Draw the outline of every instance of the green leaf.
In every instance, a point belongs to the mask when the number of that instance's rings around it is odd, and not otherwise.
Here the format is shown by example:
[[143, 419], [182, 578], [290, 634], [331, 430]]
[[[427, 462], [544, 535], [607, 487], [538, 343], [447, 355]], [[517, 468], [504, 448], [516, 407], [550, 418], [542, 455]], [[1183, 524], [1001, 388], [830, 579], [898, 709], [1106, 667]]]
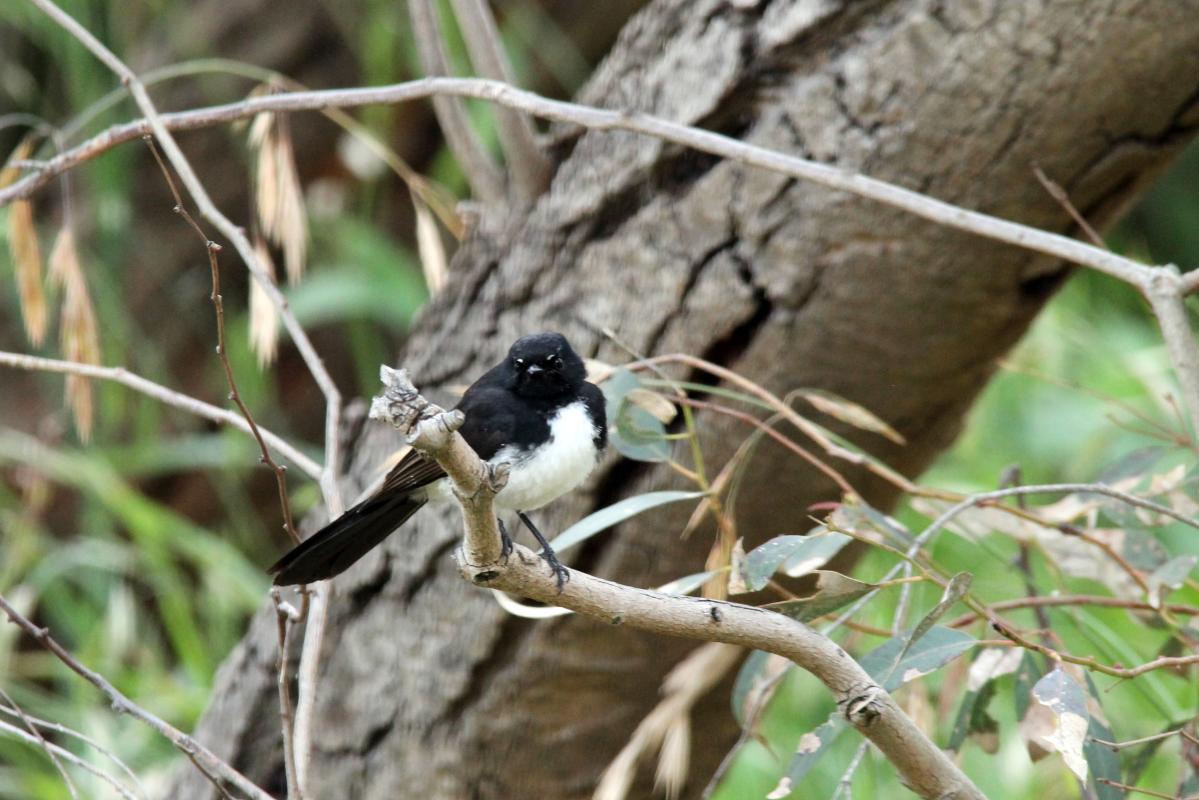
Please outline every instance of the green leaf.
[[1080, 781], [1086, 781], [1088, 774], [1087, 763], [1083, 754], [1090, 718], [1086, 703], [1086, 694], [1080, 685], [1060, 668], [1055, 668], [1033, 686], [1033, 695], [1041, 705], [1046, 707], [1054, 718], [1054, 729], [1052, 734], [1039, 736], [1036, 741], [1040, 746], [1053, 749], [1061, 754], [1066, 765]]
[[554, 551], [560, 554], [584, 541], [597, 533], [646, 511], [666, 504], [703, 497], [705, 493], [700, 491], [686, 491], [670, 490], [666, 491], [651, 492], [627, 498], [597, 511], [580, 520], [572, 525], [553, 540]]
[[808, 597], [764, 605], [764, 607], [805, 623], [831, 612], [852, 602], [877, 588], [876, 584], [864, 583], [832, 571], [816, 570], [817, 579], [816, 592]]
[[659, 587], [658, 591], [666, 594], [685, 595], [689, 594], [723, 571], [718, 569], [693, 574], [681, 577]]
[[[1122, 778], [1120, 760], [1118, 755], [1107, 747], [1093, 740], [1115, 741], [1115, 735], [1105, 721], [1093, 713], [1089, 721], [1087, 736], [1083, 748], [1083, 754], [1091, 776], [1091, 787], [1098, 800], [1120, 800], [1125, 796], [1123, 792], [1115, 787], [1101, 781], [1101, 779], [1135, 784], [1136, 779]], [[1086, 674], [1087, 691], [1094, 708], [1102, 709], [1100, 695], [1090, 675]]]
[[[909, 639], [909, 645], [924, 636], [940, 618], [968, 592], [973, 580], [972, 575], [967, 572], [960, 572], [952, 578], [945, 588], [941, 599], [937, 605], [927, 613], [913, 629]], [[907, 652], [908, 647], [906, 645], [903, 652]]]
[[1183, 555], [1174, 558], [1157, 568], [1148, 576], [1147, 581], [1149, 588], [1147, 599], [1151, 606], [1159, 608], [1166, 596], [1172, 591], [1179, 588], [1192, 570], [1199, 561], [1199, 556], [1193, 555]]
[[827, 721], [814, 730], [802, 735], [797, 746], [796, 752], [789, 764], [785, 775], [774, 791], [767, 795], [768, 798], [787, 798], [817, 762], [822, 757], [829, 751], [839, 736], [847, 730], [848, 724], [840, 712], [834, 712]]
[[798, 577], [808, 574], [814, 570], [825, 565], [831, 558], [852, 541], [852, 538], [840, 533], [824, 530], [822, 525], [816, 532], [807, 535], [805, 545], [794, 553], [784, 564], [782, 568], [783, 572], [791, 577]]
[[615, 449], [628, 458], [641, 461], [656, 462], [668, 460], [671, 452], [671, 443], [666, 437], [666, 428], [660, 420], [642, 407], [630, 401], [628, 396], [634, 389], [641, 388], [641, 383], [633, 373], [626, 369], [618, 369], [601, 385], [605, 396], [609, 426], [609, 437]]
[[813, 535], [784, 535], [773, 538], [750, 552], [741, 563], [742, 577], [748, 591], [758, 591], [766, 585], [769, 579], [784, 562], [796, 565], [788, 574], [794, 576], [803, 575], [822, 565], [852, 539], [840, 533], [824, 533]]
[[763, 651], [753, 650], [743, 663], [736, 677], [731, 698], [732, 710], [735, 718], [742, 727], [746, 725], [747, 699], [750, 699], [753, 705], [760, 705], [761, 699], [753, 697], [767, 684], [768, 680], [764, 670], [772, 654]]
[[930, 674], [948, 663], [976, 644], [974, 637], [957, 630], [938, 626], [932, 628], [921, 638], [913, 641], [911, 636], [906, 634], [890, 639], [862, 658], [858, 663], [889, 693], [910, 681]]

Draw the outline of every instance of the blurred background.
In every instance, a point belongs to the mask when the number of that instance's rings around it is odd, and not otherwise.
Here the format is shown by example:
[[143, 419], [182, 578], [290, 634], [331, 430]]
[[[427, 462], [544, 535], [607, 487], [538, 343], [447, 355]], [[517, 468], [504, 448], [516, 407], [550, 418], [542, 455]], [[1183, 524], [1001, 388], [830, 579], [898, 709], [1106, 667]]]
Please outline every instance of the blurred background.
[[[238, 639], [269, 584], [263, 569], [285, 548], [272, 475], [258, 467], [254, 443], [114, 385], [95, 384], [92, 441], [81, 442], [58, 375], [0, 371], [0, 591], [124, 692], [185, 731], [204, 709], [216, 667]], [[985, 393], [957, 445], [924, 477], [926, 483], [962, 491], [994, 489], [1004, 468], [1017, 463], [1030, 483], [1095, 479], [1106, 466], [1149, 442], [1121, 404], [1155, 418], [1172, 419], [1171, 379], [1155, 322], [1137, 294], [1111, 279], [1082, 272], [1058, 295]], [[32, 209], [44, 253], [69, 213], [97, 326], [100, 364], [124, 366], [157, 382], [223, 406], [226, 392], [215, 344], [208, 265], [202, 248], [171, 212], [172, 200], [144, 144], [130, 142], [87, 164], [37, 195]], [[421, 75], [404, 4], [379, 0], [277, 3], [266, 0], [112, 2], [75, 0], [61, 4], [143, 75], [162, 110], [234, 101], [279, 74], [315, 88], [390, 83]], [[429, 291], [417, 250], [415, 214], [407, 186], [354, 135], [315, 113], [294, 119], [291, 129], [311, 228], [308, 274], [285, 292], [347, 398], [374, 393], [378, 363], [391, 361]], [[68, 144], [136, 114], [109, 72], [29, 5], [0, 3], [0, 154], [8, 156], [30, 128], [49, 123]], [[496, 8], [519, 84], [549, 96], [568, 98], [585, 81], [639, 1], [510, 0]], [[178, 754], [147, 729], [113, 714], [89, 687], [3, 624], [0, 628], [0, 686], [30, 714], [69, 725], [112, 749], [153, 792]], [[262, 369], [249, 345], [246, 274], [232, 255], [222, 258], [230, 356], [244, 398], [260, 422], [316, 455], [324, 422], [321, 396], [285, 337], [275, 365]], [[1193, 147], [1109, 236], [1111, 247], [1149, 263], [1199, 263], [1199, 149]], [[410, 166], [456, 198], [467, 195], [462, 173], [444, 147], [428, 104], [361, 109], [353, 118]], [[226, 126], [179, 137], [218, 204], [236, 221], [249, 218], [253, 158], [246, 126]], [[991, 797], [1022, 797], [1033, 791], [1076, 792], [1057, 763], [1031, 764], [1017, 740], [1003, 743], [1001, 772], [991, 756], [967, 746], [965, 767]], [[0, 799], [66, 797], [61, 780], [42, 752], [0, 734]], [[0, 245], [0, 349], [62, 358], [55, 312], [64, 297], [50, 294], [51, 330], [42, 346], [31, 346], [25, 332], [8, 241]], [[791, 681], [764, 732], [783, 754], [828, 714], [802, 678]], [[740, 760], [721, 798], [762, 796], [775, 785], [779, 768], [768, 747], [756, 747]], [[1108, 693], [1119, 714], [1132, 713], [1147, 691], [1163, 712], [1195, 702], [1186, 689], [1164, 679], [1154, 686]], [[857, 796], [886, 796], [891, 768], [880, 761], [858, 772]], [[813, 785], [834, 786], [856, 742], [818, 766]], [[293, 469], [290, 486], [297, 516], [319, 499], [316, 488]], [[494, 127], [488, 107], [471, 104], [479, 128], [494, 148]], [[951, 725], [953, 709], [936, 709], [936, 677], [928, 713], [932, 727]], [[452, 31], [450, 56], [459, 75], [469, 72], [460, 39]], [[876, 603], [867, 622], [888, 624], [890, 609]], [[953, 539], [936, 556], [954, 565]], [[442, 243], [452, 252], [454, 236], [440, 228]], [[1132, 621], [1111, 620], [1110, 637]], [[883, 571], [867, 559], [858, 572]]]

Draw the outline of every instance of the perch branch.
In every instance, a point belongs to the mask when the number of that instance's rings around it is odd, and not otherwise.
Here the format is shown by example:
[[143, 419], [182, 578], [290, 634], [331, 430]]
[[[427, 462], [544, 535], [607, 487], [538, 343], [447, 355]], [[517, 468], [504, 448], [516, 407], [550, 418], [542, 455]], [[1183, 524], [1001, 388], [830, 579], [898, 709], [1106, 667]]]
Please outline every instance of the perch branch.
[[572, 570], [570, 581], [560, 590], [553, 573], [535, 553], [519, 544], [504, 561], [491, 500], [504, 479], [482, 462], [456, 431], [460, 414], [442, 410], [421, 397], [403, 372], [384, 367], [381, 376], [387, 388], [372, 404], [371, 416], [389, 421], [406, 436], [412, 446], [437, 461], [452, 479], [461, 505], [465, 527], [463, 551], [457, 555], [461, 573], [470, 582], [569, 609], [615, 625], [702, 641], [718, 641], [780, 654], [817, 676], [834, 694], [842, 714], [892, 762], [907, 785], [925, 798], [984, 798], [980, 791], [840, 646], [803, 624], [770, 610], [725, 601], [672, 595], [627, 586]]

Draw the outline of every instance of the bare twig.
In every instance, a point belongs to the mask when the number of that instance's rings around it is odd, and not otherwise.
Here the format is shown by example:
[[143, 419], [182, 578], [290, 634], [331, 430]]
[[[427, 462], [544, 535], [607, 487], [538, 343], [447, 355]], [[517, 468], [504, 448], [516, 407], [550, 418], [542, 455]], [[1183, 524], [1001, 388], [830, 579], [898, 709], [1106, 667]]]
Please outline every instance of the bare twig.
[[[459, 98], [444, 96], [433, 96], [434, 110], [451, 151], [459, 162], [476, 199], [487, 204], [500, 203], [505, 195], [503, 173], [488, 154], [468, 118], [465, 107]], [[432, 76], [449, 76], [449, 67], [443, 45], [442, 29], [435, 4], [429, 0], [409, 0], [409, 11], [422, 64], [426, 73]]]
[[129, 715], [145, 723], [167, 739], [190, 759], [218, 787], [221, 781], [227, 781], [252, 800], [272, 800], [270, 795], [194, 739], [133, 702], [102, 676], [86, 667], [52, 637], [47, 629], [37, 626], [13, 607], [4, 597], [0, 595], [0, 609], [14, 623], [67, 666], [102, 692], [116, 712]]
[[[1097, 595], [1054, 595], [1050, 596], [1032, 596], [987, 604], [991, 610], [997, 612], [1027, 608], [1070, 607], [1075, 606], [1094, 606], [1153, 612], [1159, 610], [1144, 601]], [[1199, 607], [1170, 603], [1160, 607], [1171, 613], [1187, 616], [1199, 616]], [[979, 619], [981, 614], [968, 612], [946, 623], [946, 627], [964, 627]]]
[[[252, 435], [249, 425], [243, 417], [236, 413], [204, 402], [185, 394], [170, 389], [133, 373], [122, 367], [107, 367], [9, 352], [0, 351], [0, 365], [27, 370], [79, 375], [85, 377], [113, 381], [166, 404], [205, 419], [235, 428]], [[322, 467], [278, 435], [260, 427], [259, 431], [263, 439], [280, 454], [314, 480], [320, 481]]]
[[[442, 95], [470, 97], [491, 101], [543, 118], [596, 130], [625, 130], [681, 145], [736, 162], [773, 171], [874, 200], [944, 225], [1088, 267], [1139, 286], [1156, 268], [1077, 240], [966, 209], [864, 175], [743, 142], [736, 139], [639, 112], [611, 111], [548, 98], [495, 81], [475, 78], [434, 77], [387, 86], [299, 92], [284, 92], [269, 96], [253, 97], [229, 104], [162, 115], [160, 122], [171, 130], [192, 130], [244, 119], [265, 111], [299, 111], [398, 103]], [[0, 205], [28, 196], [58, 173], [144, 134], [151, 128], [148, 120], [138, 120], [113, 127], [48, 161], [45, 168], [0, 191]]]
[[1048, 177], [1039, 166], [1034, 166], [1034, 173], [1038, 180], [1054, 200], [1058, 202], [1095, 246], [1105, 249], [1109, 249], [1107, 244], [1098, 233], [1082, 215], [1074, 205], [1066, 192], [1060, 185]]
[[518, 544], [508, 559], [502, 559], [492, 502], [496, 484], [489, 469], [454, 430], [455, 412], [446, 413], [418, 395], [403, 374], [384, 368], [387, 392], [372, 405], [372, 415], [388, 419], [406, 435], [411, 445], [437, 460], [455, 484], [466, 528], [459, 564], [463, 576], [474, 583], [571, 609], [616, 625], [703, 641], [718, 641], [778, 653], [814, 674], [832, 691], [846, 720], [874, 743], [900, 773], [906, 784], [923, 797], [983, 798], [966, 775], [900, 710], [888, 693], [875, 683], [838, 645], [799, 622], [769, 610], [720, 600], [674, 596], [626, 586], [576, 571], [561, 589], [552, 573], [534, 552]]
[[[34, 735], [6, 722], [0, 721], [0, 733], [5, 733], [21, 739], [45, 750], [50, 757], [60, 769], [59, 758], [63, 759], [87, 771], [108, 783], [125, 800], [138, 800], [137, 796], [127, 787], [112, 775], [58, 745], [48, 742], [39, 734]], [[68, 781], [67, 785], [73, 798], [77, 797], [73, 786], [66, 777], [64, 772], [64, 779]]]
[[1127, 741], [1115, 742], [1105, 740], [1094, 737], [1090, 737], [1092, 741], [1116, 751], [1126, 748], [1156, 741], [1177, 735], [1199, 746], [1199, 739], [1184, 728], [1178, 728]]
[[299, 612], [282, 598], [279, 589], [271, 589], [271, 596], [276, 609], [277, 632], [279, 651], [276, 667], [284, 751], [284, 761], [289, 800], [303, 800], [304, 796], [298, 782], [293, 734], [294, 728], [294, 714], [291, 700], [288, 668], [291, 626], [299, 621]]
[[173, 211], [181, 217], [196, 234], [203, 244], [209, 262], [212, 288], [210, 296], [216, 314], [217, 343], [216, 352], [224, 373], [229, 391], [228, 399], [234, 403], [245, 420], [260, 450], [261, 460], [274, 474], [283, 518], [284, 531], [294, 544], [298, 544], [300, 540], [293, 521], [286, 481], [286, 468], [275, 461], [248, 407], [242, 398], [228, 357], [223, 302], [217, 256], [221, 249], [219, 245], [210, 239], [187, 210], [167, 166], [161, 157], [151, 137], [146, 137], [146, 142], [164, 178], [174, 201]]
[[[25, 718], [31, 721], [40, 729], [54, 732], [74, 738], [86, 744], [96, 751], [110, 760], [124, 773], [143, 796], [148, 795], [147, 791], [131, 768], [114, 753], [92, 738], [80, 732], [59, 723], [48, 721], [25, 713]], [[17, 717], [17, 711], [0, 704], [0, 713]]]
[[[537, 143], [535, 131], [528, 116], [506, 107], [499, 107], [496, 112], [498, 133], [504, 153], [508, 173], [513, 186], [522, 200], [529, 201], [543, 193], [549, 185], [550, 173], [550, 162]], [[503, 82], [511, 85], [515, 84], [514, 74], [504, 52], [496, 23], [487, 0], [451, 0], [454, 10], [474, 66], [482, 77]]]
[[47, 741], [33, 721], [2, 687], [0, 689], [0, 696], [11, 710], [17, 715], [31, 735], [35, 738], [37, 745], [45, 752], [55, 768], [59, 773], [72, 799], [78, 800], [78, 793], [74, 784], [56, 752]]

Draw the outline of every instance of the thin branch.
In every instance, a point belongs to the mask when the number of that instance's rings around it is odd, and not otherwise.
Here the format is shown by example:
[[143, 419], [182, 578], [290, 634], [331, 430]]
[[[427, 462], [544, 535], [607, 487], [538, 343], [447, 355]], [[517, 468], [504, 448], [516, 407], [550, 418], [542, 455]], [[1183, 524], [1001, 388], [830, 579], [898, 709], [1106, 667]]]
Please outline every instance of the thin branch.
[[[193, 130], [247, 118], [264, 111], [299, 111], [399, 103], [446, 94], [487, 100], [553, 121], [575, 124], [591, 130], [619, 130], [642, 134], [737, 162], [820, 184], [898, 208], [936, 223], [1086, 266], [1138, 286], [1157, 269], [1077, 240], [946, 203], [911, 190], [833, 166], [749, 144], [733, 138], [639, 112], [605, 110], [545, 97], [495, 81], [473, 78], [434, 77], [386, 86], [286, 93], [248, 98], [234, 103], [162, 115], [160, 122], [171, 130]], [[28, 196], [58, 173], [147, 132], [151, 125], [146, 119], [112, 127], [46, 163], [46, 169], [26, 177], [0, 191], [0, 205]]]
[[[122, 367], [107, 367], [9, 352], [0, 350], [0, 365], [32, 371], [40, 371], [63, 374], [72, 374], [115, 382], [171, 406], [216, 423], [233, 427], [252, 435], [247, 421], [235, 412], [209, 404], [185, 394], [173, 390], [135, 374]], [[315, 481], [320, 481], [322, 466], [276, 434], [260, 427], [259, 431], [266, 442], [285, 458]]]
[[[142, 795], [148, 794], [137, 776], [127, 764], [111, 751], [92, 738], [78, 731], [61, 724], [45, 720], [26, 714], [25, 717], [33, 722], [39, 729], [51, 731], [74, 738], [84, 743], [116, 764], [135, 786]], [[0, 704], [0, 713], [16, 716], [16, 711]]]
[[86, 667], [52, 637], [47, 629], [37, 626], [13, 607], [1, 594], [0, 609], [14, 623], [67, 666], [102, 692], [115, 712], [129, 715], [143, 722], [163, 736], [192, 760], [216, 786], [222, 780], [227, 781], [252, 800], [274, 800], [266, 792], [194, 739], [130, 700], [101, 675]]
[[282, 598], [279, 589], [273, 588], [270, 593], [276, 609], [277, 632], [279, 649], [276, 667], [277, 675], [277, 686], [280, 702], [280, 715], [283, 740], [285, 774], [289, 800], [303, 800], [304, 796], [297, 777], [296, 761], [294, 743], [294, 714], [291, 700], [288, 668], [291, 626], [299, 621], [299, 612]]
[[[550, 161], [537, 143], [535, 131], [529, 116], [501, 106], [496, 111], [498, 132], [511, 182], [522, 200], [529, 201], [541, 195], [549, 186], [551, 171]], [[482, 77], [513, 85], [517, 82], [503, 49], [499, 31], [487, 0], [452, 0], [453, 7], [473, 64]]]
[[1198, 740], [1184, 728], [1178, 728], [1127, 741], [1115, 742], [1105, 740], [1094, 737], [1089, 737], [1092, 741], [1116, 751], [1126, 748], [1156, 741], [1177, 735], [1199, 745]]
[[[490, 157], [471, 124], [461, 99], [443, 95], [433, 95], [434, 110], [451, 152], [459, 163], [476, 199], [488, 205], [502, 202], [505, 196], [503, 172]], [[409, 0], [409, 11], [421, 61], [427, 75], [436, 77], [449, 75], [448, 61], [443, 46], [443, 36], [437, 9], [431, 0]]]
[[[48, 742], [38, 734], [36, 736], [6, 722], [0, 721], [0, 731], [21, 739], [45, 750], [54, 762], [60, 766], [57, 759], [61, 758], [85, 770], [107, 782], [126, 800], [138, 800], [137, 796], [127, 787], [112, 775], [58, 745]], [[68, 785], [71, 789], [72, 798], [76, 797], [74, 790], [68, 779]]]
[[464, 577], [473, 583], [559, 606], [617, 625], [696, 640], [726, 642], [782, 655], [815, 675], [832, 691], [846, 720], [874, 743], [897, 769], [905, 783], [924, 798], [983, 798], [982, 794], [951, 760], [839, 646], [802, 623], [772, 611], [726, 601], [676, 596], [627, 586], [572, 570], [569, 581], [561, 588], [543, 560], [520, 544], [503, 560], [491, 501], [500, 481], [455, 431], [460, 414], [444, 411], [418, 395], [404, 373], [384, 368], [385, 393], [372, 404], [372, 417], [387, 419], [405, 434], [410, 444], [438, 461], [454, 483], [465, 525], [463, 552], [459, 552], [459, 567]]
[[1054, 200], [1058, 202], [1095, 246], [1106, 250], [1110, 249], [1106, 243], [1099, 234], [1073, 204], [1065, 190], [1057, 183], [1048, 177], [1044, 171], [1038, 166], [1034, 166], [1034, 173], [1038, 180]]
[[1199, 800], [1199, 795], [1189, 795], [1184, 797], [1179, 795], [1174, 795], [1143, 788], [1136, 787], [1113, 780], [1104, 778], [1097, 778], [1096, 782], [1121, 790], [1129, 792], [1133, 792], [1164, 800]]
[[1185, 291], [1182, 277], [1176, 268], [1171, 265], [1156, 270], [1141, 288], [1158, 322], [1172, 364], [1176, 372], [1194, 433], [1199, 435], [1199, 346], [1196, 342], [1184, 301]]
[[261, 456], [260, 461], [270, 469], [275, 477], [282, 514], [284, 531], [294, 544], [299, 544], [300, 540], [294, 524], [286, 482], [286, 468], [275, 461], [248, 407], [242, 398], [228, 356], [223, 301], [221, 290], [219, 265], [217, 255], [221, 249], [219, 245], [210, 239], [187, 210], [168, 168], [154, 144], [152, 137], [146, 137], [146, 142], [162, 174], [174, 201], [173, 211], [182, 218], [202, 241], [209, 263], [212, 287], [210, 297], [216, 315], [217, 343], [216, 352], [224, 374], [229, 391], [228, 399], [234, 403], [245, 420], [260, 450]]
[[37, 745], [45, 752], [62, 779], [72, 799], [78, 800], [77, 789], [55, 751], [47, 741], [33, 721], [6, 691], [0, 688], [0, 696], [11, 710], [17, 715], [31, 735], [36, 739]]
[[[1182, 604], [1163, 604], [1159, 610], [1144, 601], [1097, 595], [1050, 595], [1019, 598], [987, 604], [992, 611], [998, 612], [1016, 609], [1081, 606], [1094, 606], [1153, 612], [1163, 609], [1169, 612], [1186, 616], [1199, 616], [1199, 608]], [[980, 613], [968, 612], [946, 623], [946, 627], [957, 628], [967, 626], [980, 618]]]

